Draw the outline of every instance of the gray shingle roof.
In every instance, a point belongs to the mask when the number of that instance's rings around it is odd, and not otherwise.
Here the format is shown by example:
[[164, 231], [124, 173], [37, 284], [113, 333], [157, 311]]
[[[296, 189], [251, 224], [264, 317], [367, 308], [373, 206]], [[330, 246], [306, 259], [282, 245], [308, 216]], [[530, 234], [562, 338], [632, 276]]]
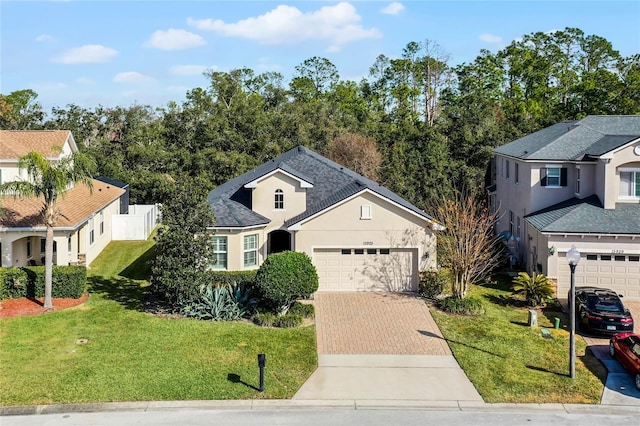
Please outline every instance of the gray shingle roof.
[[525, 160], [585, 160], [591, 157], [597, 157], [624, 145], [640, 137], [640, 115], [632, 116], [588, 116], [581, 120], [567, 121], [556, 124], [499, 147], [493, 152]]
[[251, 211], [251, 190], [243, 188], [245, 184], [279, 169], [283, 170], [307, 182], [313, 183], [313, 188], [306, 188], [306, 211], [287, 221], [286, 226], [295, 224], [357, 193], [367, 189], [380, 195], [406, 208], [430, 221], [434, 220], [423, 211], [386, 188], [304, 147], [299, 146], [260, 166], [219, 186], [210, 192], [207, 199], [216, 216], [216, 227], [243, 227], [267, 224], [271, 220]]
[[558, 233], [580, 233], [611, 234], [640, 234], [640, 204], [630, 204], [620, 203], [616, 204], [615, 209], [604, 209], [599, 199], [595, 194], [584, 199], [573, 198], [530, 214], [525, 217], [528, 222], [541, 232]]

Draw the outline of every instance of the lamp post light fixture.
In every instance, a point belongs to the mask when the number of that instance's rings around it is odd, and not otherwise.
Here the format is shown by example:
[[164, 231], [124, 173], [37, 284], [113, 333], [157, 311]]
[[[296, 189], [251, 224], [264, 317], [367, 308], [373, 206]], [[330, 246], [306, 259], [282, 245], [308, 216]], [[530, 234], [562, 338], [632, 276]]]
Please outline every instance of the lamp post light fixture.
[[575, 330], [576, 326], [575, 303], [575, 273], [576, 267], [580, 260], [580, 252], [573, 244], [572, 247], [568, 250], [566, 255], [569, 265], [571, 273], [569, 298], [570, 312], [570, 360], [569, 367], [571, 380], [575, 378]]

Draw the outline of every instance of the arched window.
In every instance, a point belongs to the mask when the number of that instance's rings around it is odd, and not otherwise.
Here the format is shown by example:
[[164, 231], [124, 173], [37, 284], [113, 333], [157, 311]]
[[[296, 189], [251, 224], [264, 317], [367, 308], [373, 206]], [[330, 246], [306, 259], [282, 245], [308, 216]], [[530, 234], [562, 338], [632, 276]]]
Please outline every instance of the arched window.
[[278, 210], [280, 210], [284, 209], [284, 194], [282, 190], [278, 188], [275, 192], [274, 199], [274, 208]]

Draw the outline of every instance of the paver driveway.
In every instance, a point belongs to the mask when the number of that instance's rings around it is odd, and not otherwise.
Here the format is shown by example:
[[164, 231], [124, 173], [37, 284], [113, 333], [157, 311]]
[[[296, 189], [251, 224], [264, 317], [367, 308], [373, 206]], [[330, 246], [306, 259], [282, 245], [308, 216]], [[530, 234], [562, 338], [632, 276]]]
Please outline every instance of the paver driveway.
[[456, 407], [462, 402], [482, 403], [482, 399], [457, 363], [423, 300], [417, 297], [393, 293], [360, 292], [356, 293], [316, 293], [314, 303], [316, 311], [316, 326], [318, 349], [318, 368], [294, 396], [293, 400], [330, 400], [348, 401], [355, 404], [396, 405], [400, 403], [417, 404], [432, 404], [435, 400], [442, 406]]
[[415, 296], [391, 293], [358, 292], [360, 293], [319, 293], [315, 294], [316, 324], [318, 355], [340, 354], [437, 355], [452, 355], [423, 300]]

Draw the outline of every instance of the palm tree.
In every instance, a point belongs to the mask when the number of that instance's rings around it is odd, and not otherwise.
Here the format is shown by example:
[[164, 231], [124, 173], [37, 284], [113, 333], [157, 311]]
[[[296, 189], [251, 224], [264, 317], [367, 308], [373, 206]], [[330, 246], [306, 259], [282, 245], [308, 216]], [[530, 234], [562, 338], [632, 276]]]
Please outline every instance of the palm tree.
[[530, 306], [534, 307], [540, 305], [544, 301], [552, 297], [554, 293], [553, 287], [549, 279], [543, 274], [534, 273], [530, 276], [527, 272], [521, 272], [513, 280], [513, 289], [514, 293], [524, 295], [525, 298]]
[[76, 183], [84, 183], [92, 190], [92, 177], [97, 166], [93, 159], [81, 153], [75, 153], [57, 160], [48, 160], [42, 153], [32, 151], [19, 158], [18, 163], [19, 170], [26, 169], [28, 176], [28, 180], [21, 180], [4, 183], [0, 187], [0, 194], [11, 194], [16, 197], [43, 197], [42, 217], [46, 226], [45, 263], [45, 296], [44, 307], [48, 309], [53, 309], [52, 298], [53, 243], [54, 233], [54, 226], [59, 215], [56, 203], [59, 196], [63, 196], [66, 191]]

